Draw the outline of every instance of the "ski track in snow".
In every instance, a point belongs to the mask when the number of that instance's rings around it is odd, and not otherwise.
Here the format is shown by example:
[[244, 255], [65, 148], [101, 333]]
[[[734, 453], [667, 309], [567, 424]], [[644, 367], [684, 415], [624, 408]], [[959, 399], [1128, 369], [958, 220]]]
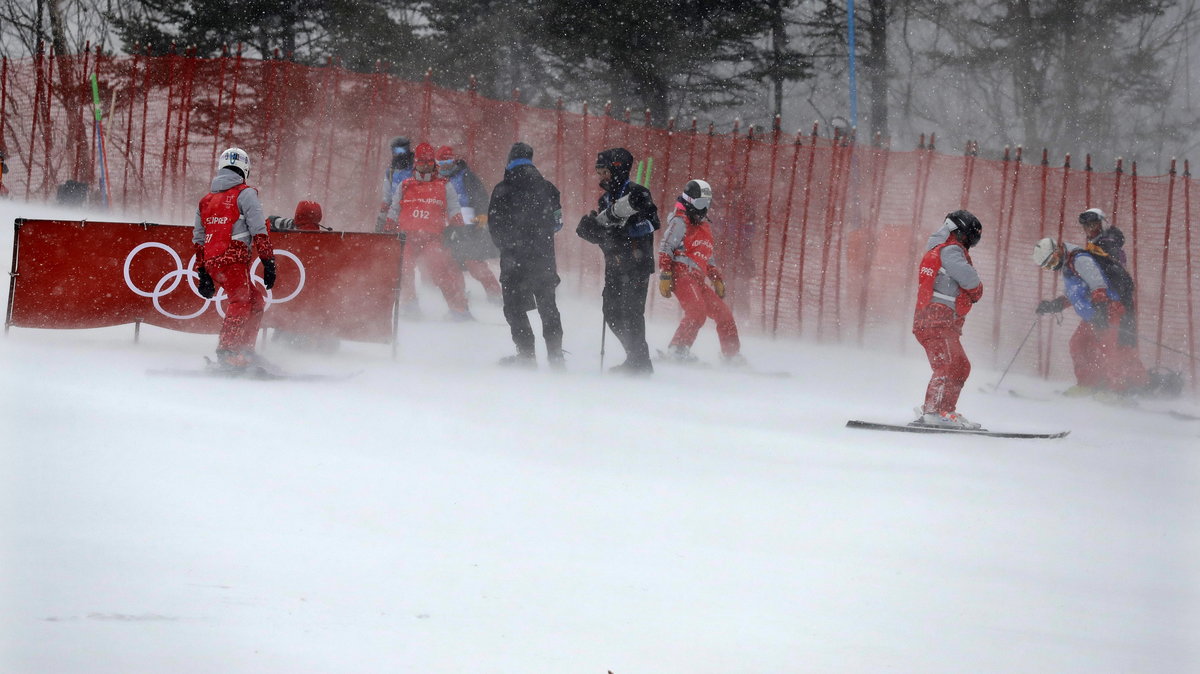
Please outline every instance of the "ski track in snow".
[[[513, 347], [503, 326], [403, 322], [397, 359], [386, 345], [346, 343], [335, 355], [305, 354], [268, 344], [263, 353], [294, 372], [364, 372], [351, 380], [314, 382], [149, 377], [147, 368], [200, 367], [217, 338], [144, 327], [136, 345], [132, 326], [80, 331], [12, 330], [0, 344], [3, 409], [0, 671], [119, 673], [476, 672], [562, 673], [971, 672], [1179, 672], [1200, 670], [1200, 509], [1200, 424], [1075, 400], [1037, 401], [983, 393], [1009, 354], [970, 353], [975, 368], [959, 409], [993, 430], [1072, 431], [1066, 439], [1048, 441], [870, 432], [845, 428], [847, 418], [905, 423], [923, 394], [929, 370], [914, 341], [901, 355], [761, 337], [744, 328], [744, 353], [756, 367], [791, 371], [791, 378], [737, 377], [714, 368], [660, 368], [648, 381], [600, 375], [599, 289], [561, 294], [569, 371], [520, 371], [495, 366]], [[62, 210], [0, 202], [1, 250], [11, 251], [12, 218], [63, 215]], [[1009, 373], [1005, 383], [1039, 396], [1063, 385]], [[694, 351], [713, 363], [720, 353], [711, 322], [702, 331]], [[675, 324], [651, 323], [651, 348], [665, 348]], [[475, 303], [481, 320], [503, 322], [497, 307]], [[622, 348], [609, 334], [606, 366], [621, 362]], [[444, 308], [435, 290], [421, 289], [426, 308]]]

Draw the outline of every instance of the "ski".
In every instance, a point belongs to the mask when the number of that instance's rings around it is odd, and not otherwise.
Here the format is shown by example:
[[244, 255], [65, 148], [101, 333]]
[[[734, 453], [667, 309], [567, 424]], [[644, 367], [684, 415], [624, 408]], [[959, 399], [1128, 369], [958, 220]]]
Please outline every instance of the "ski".
[[1018, 399], [1041, 402], [1053, 402], [1057, 400], [1090, 400], [1107, 406], [1147, 413], [1168, 416], [1178, 420], [1187, 421], [1200, 421], [1200, 415], [1173, 409], [1158, 409], [1143, 405], [1141, 400], [1130, 400], [1111, 403], [1091, 397], [1074, 398], [1066, 396], [1060, 391], [1056, 391], [1056, 398], [1028, 394], [1014, 389], [1005, 389], [1008, 395]]
[[985, 429], [965, 429], [934, 426], [911, 423], [903, 425], [872, 422], [856, 420], [851, 420], [846, 423], [846, 427], [873, 430], [919, 433], [935, 433], [976, 435], [1003, 438], [1036, 439], [1049, 439], [1062, 438], [1068, 435], [1070, 431], [1066, 431], [1047, 433], [1035, 433], [992, 431]]
[[272, 371], [258, 366], [239, 371], [212, 369], [198, 369], [176, 368], [148, 369], [147, 374], [151, 376], [238, 379], [269, 381], [287, 380], [294, 381], [334, 381], [350, 379], [356, 376], [361, 372], [329, 374], [331, 373], [291, 373]]
[[346, 373], [295, 373], [287, 372], [268, 364], [256, 364], [244, 369], [236, 369], [222, 368], [206, 357], [206, 366], [198, 369], [186, 368], [170, 368], [148, 369], [147, 374], [153, 376], [176, 377], [190, 377], [240, 379], [267, 381], [285, 380], [298, 381], [332, 381], [349, 379], [359, 375], [361, 371]]
[[678, 360], [673, 358], [663, 350], [657, 350], [658, 357], [654, 359], [654, 363], [689, 368], [702, 369], [754, 376], [773, 378], [785, 378], [793, 376], [787, 371], [769, 371], [759, 370], [749, 366], [717, 366], [710, 362], [698, 360], [687, 362]]

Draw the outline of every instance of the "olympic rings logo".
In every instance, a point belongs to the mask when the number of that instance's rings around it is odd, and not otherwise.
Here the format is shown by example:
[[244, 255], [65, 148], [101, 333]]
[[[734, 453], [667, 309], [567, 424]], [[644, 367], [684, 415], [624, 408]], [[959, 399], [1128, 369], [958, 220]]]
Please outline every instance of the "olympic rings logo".
[[[218, 290], [213, 298], [204, 298], [199, 292], [196, 282], [199, 274], [194, 270], [196, 259], [194, 253], [185, 266], [182, 260], [175, 250], [164, 244], [156, 242], [145, 242], [133, 248], [124, 261], [124, 279], [128, 288], [137, 295], [151, 299], [156, 310], [164, 316], [179, 320], [190, 320], [202, 315], [211, 305], [215, 304], [217, 313], [223, 318], [225, 314], [223, 303], [228, 297], [223, 288]], [[174, 270], [168, 272], [159, 279], [151, 292], [138, 287], [131, 278], [130, 271], [132, 262], [137, 255], [147, 249], [160, 249], [166, 252], [174, 262]], [[177, 290], [184, 279], [193, 294], [204, 301], [199, 310], [187, 315], [175, 314], [164, 309], [159, 300]], [[266, 309], [272, 305], [287, 302], [295, 298], [304, 288], [307, 270], [296, 255], [286, 250], [275, 250], [276, 257], [285, 257], [291, 259], [296, 265], [299, 272], [299, 281], [295, 289], [285, 297], [275, 298], [271, 289], [266, 290]], [[263, 280], [255, 273], [261, 266], [261, 261], [256, 259], [250, 268], [251, 282], [263, 285]]]

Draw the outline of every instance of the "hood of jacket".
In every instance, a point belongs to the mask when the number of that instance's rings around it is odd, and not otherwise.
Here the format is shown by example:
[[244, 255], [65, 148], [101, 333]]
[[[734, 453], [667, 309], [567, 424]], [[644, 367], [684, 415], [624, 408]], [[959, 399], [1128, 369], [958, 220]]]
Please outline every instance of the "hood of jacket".
[[212, 180], [210, 186], [210, 191], [215, 193], [225, 191], [245, 182], [244, 178], [236, 172], [228, 168], [221, 168]]
[[942, 224], [944, 225], [931, 235], [928, 240], [926, 250], [930, 250], [936, 246], [946, 242], [950, 236], [950, 232], [953, 231], [951, 224]]

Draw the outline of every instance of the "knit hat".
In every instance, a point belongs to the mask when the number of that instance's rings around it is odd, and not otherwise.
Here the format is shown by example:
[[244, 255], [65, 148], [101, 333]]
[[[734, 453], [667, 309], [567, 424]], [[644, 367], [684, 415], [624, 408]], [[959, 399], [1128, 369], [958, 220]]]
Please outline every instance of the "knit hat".
[[451, 160], [456, 158], [453, 148], [448, 145], [443, 145], [438, 148], [436, 154], [436, 161], [441, 162]]
[[517, 159], [525, 159], [532, 160], [535, 152], [531, 146], [523, 142], [515, 142], [512, 146], [508, 155], [507, 160], [510, 162]]
[[415, 160], [418, 162], [435, 162], [435, 152], [433, 146], [426, 142], [424, 142], [417, 145], [414, 151]]
[[322, 210], [320, 204], [314, 201], [300, 201], [297, 206], [294, 217], [294, 221], [297, 226], [315, 226], [320, 224], [323, 216]]

